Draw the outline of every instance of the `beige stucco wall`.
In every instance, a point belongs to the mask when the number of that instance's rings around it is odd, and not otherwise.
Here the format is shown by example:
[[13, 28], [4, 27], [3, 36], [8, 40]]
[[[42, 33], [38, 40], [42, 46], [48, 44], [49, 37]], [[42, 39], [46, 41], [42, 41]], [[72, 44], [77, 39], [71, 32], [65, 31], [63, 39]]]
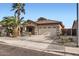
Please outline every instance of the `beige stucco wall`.
[[38, 35], [38, 26], [36, 24], [35, 29], [35, 34]]
[[61, 31], [62, 27], [60, 24], [58, 26], [60, 27], [58, 28], [60, 32], [61, 35], [62, 31], [62, 29]]

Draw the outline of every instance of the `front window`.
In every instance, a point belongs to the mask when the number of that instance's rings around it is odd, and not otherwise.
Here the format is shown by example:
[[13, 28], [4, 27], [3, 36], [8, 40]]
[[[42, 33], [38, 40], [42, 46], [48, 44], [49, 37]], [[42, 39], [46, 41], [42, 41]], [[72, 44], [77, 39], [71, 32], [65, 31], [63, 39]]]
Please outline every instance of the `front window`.
[[43, 28], [46, 29], [46, 27]]
[[47, 27], [50, 28], [52, 27]]

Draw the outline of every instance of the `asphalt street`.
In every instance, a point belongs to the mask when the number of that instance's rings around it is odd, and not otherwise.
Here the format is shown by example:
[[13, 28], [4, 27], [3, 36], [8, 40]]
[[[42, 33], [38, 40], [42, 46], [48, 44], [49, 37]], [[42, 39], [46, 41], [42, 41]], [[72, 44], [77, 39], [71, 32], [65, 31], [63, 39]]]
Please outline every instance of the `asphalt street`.
[[32, 50], [27, 49], [18, 47], [12, 46], [1, 44], [0, 45], [0, 56], [57, 56], [54, 54], [48, 53], [40, 51]]

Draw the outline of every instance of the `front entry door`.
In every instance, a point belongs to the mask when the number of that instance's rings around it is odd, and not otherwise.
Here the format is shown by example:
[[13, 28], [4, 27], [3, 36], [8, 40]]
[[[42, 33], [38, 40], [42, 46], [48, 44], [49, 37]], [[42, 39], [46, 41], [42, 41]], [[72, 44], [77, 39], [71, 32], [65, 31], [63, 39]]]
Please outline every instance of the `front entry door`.
[[27, 31], [33, 33], [31, 34], [35, 34], [34, 28], [35, 29], [33, 26], [28, 26], [27, 29]]

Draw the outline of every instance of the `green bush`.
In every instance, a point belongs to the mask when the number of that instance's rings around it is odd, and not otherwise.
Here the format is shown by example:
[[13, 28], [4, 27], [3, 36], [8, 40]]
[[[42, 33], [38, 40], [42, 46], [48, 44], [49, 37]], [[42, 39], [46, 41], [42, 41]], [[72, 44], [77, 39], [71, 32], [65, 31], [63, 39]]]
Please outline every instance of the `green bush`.
[[69, 38], [70, 42], [73, 42], [73, 38]]
[[65, 38], [61, 40], [63, 41], [61, 42], [66, 43], [74, 41], [71, 39], [73, 38]]

